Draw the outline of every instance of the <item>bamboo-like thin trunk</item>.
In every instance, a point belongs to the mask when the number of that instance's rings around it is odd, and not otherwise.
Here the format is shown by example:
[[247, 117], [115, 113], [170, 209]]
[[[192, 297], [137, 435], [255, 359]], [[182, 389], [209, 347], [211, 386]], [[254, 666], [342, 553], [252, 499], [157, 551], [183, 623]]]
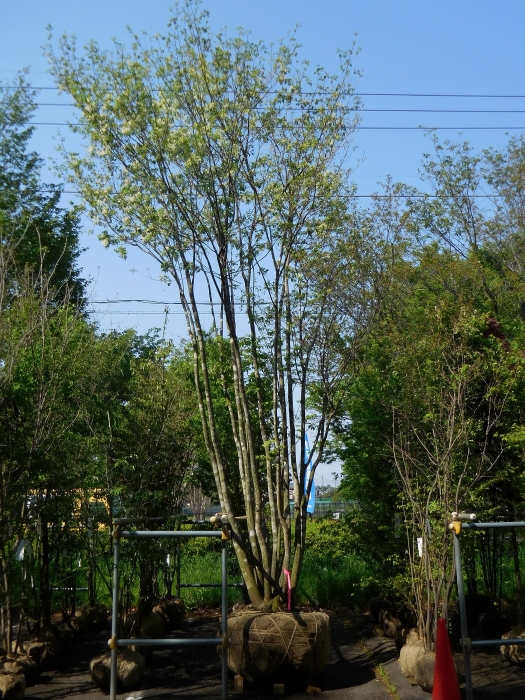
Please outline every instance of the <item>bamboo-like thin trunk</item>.
[[518, 620], [520, 625], [523, 625], [525, 616], [523, 606], [523, 590], [518, 545], [516, 531], [515, 529], [511, 529], [510, 531], [514, 565], [514, 569], [518, 610]]

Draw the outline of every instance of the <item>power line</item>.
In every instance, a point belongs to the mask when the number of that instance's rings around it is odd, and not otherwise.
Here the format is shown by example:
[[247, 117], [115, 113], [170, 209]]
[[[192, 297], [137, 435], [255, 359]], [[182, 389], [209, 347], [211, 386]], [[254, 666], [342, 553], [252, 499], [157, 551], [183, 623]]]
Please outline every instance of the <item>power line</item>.
[[521, 126], [471, 126], [463, 127], [459, 126], [453, 127], [442, 127], [420, 126], [413, 127], [409, 126], [359, 126], [355, 127], [355, 131], [368, 130], [432, 130], [430, 131], [439, 130], [441, 131], [446, 130], [460, 131], [475, 130], [502, 130], [506, 131], [511, 130], [523, 130], [525, 127]]
[[[390, 92], [349, 92], [345, 93], [340, 93], [341, 95], [362, 97], [369, 96], [373, 97], [377, 96], [384, 97], [418, 97], [439, 98], [443, 97], [452, 98], [513, 99], [525, 99], [525, 95], [515, 94], [502, 94], [460, 93], [410, 93], [398, 92], [394, 93]], [[1, 90], [60, 90], [57, 86], [0, 86]], [[328, 95], [333, 93], [326, 91], [305, 91], [297, 95]], [[277, 91], [269, 91], [265, 94], [276, 94]], [[151, 91], [159, 91], [159, 89], [155, 89]]]
[[[92, 300], [88, 303], [93, 304], [108, 304], [131, 303], [143, 303], [168, 306], [171, 305], [182, 305], [182, 301], [164, 301], [141, 299], [114, 299], [112, 300]], [[222, 302], [213, 302], [208, 300], [203, 302], [194, 302], [198, 305], [220, 306]]]
[[[147, 311], [91, 311], [90, 313], [94, 314], [109, 315], [160, 315], [165, 316], [167, 312]], [[173, 312], [171, 311], [166, 315], [171, 316], [177, 315], [184, 316], [184, 312]], [[213, 315], [213, 312], [209, 311], [201, 311], [200, 314], [203, 315]], [[241, 314], [244, 312], [236, 312]]]
[[[458, 113], [509, 114], [524, 114], [525, 110], [501, 109], [452, 109], [418, 108], [359, 108], [361, 109], [350, 110], [356, 113], [360, 113], [364, 112], [369, 113]], [[73, 103], [36, 103], [36, 106], [78, 107]], [[307, 111], [312, 108], [290, 107], [284, 107], [284, 111]], [[253, 109], [265, 109], [265, 107]]]
[[[393, 197], [415, 199], [420, 198], [443, 199], [447, 198], [440, 195], [424, 194], [406, 194], [397, 193], [393, 195], [367, 194], [354, 194], [349, 196], [350, 199], [357, 198], [376, 198], [380, 199], [385, 198], [395, 198]], [[506, 195], [497, 194], [477, 195], [474, 194], [470, 195], [457, 195], [455, 196], [467, 197], [470, 199], [487, 199], [502, 198]], [[83, 193], [76, 191], [60, 190], [60, 194], [71, 194], [81, 196]], [[45, 193], [55, 193], [57, 190], [48, 190], [40, 189], [36, 192]]]
[[[360, 93], [349, 93], [350, 95], [361, 96], [375, 96], [410, 97], [418, 97], [439, 98], [443, 97], [460, 98], [478, 98], [501, 99], [521, 99], [525, 98], [525, 95], [508, 95], [486, 94], [469, 94], [447, 93], [369, 93], [364, 92]], [[329, 94], [327, 93], [302, 93], [305, 94]]]
[[[355, 131], [372, 130], [438, 130], [442, 131], [446, 130], [459, 131], [484, 130], [501, 130], [505, 131], [516, 130], [525, 130], [525, 126], [465, 126], [445, 127], [407, 126], [356, 126]], [[27, 126], [70, 126], [77, 127], [83, 125], [78, 123], [40, 122], [30, 122]], [[190, 128], [183, 125], [175, 125], [171, 128]]]

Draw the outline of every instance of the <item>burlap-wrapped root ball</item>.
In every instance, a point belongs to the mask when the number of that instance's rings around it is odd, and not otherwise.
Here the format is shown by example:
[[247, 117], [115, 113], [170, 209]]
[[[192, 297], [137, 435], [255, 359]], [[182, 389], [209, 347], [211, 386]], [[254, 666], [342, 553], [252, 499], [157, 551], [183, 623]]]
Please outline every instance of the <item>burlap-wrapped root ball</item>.
[[228, 627], [230, 642], [228, 657], [229, 667], [234, 673], [251, 682], [260, 683], [298, 681], [309, 682], [321, 673], [327, 662], [330, 649], [330, 627], [328, 615], [321, 613], [275, 613], [243, 612], [228, 618]]
[[407, 634], [405, 643], [400, 652], [399, 662], [401, 670], [405, 676], [415, 683], [415, 674], [416, 676], [415, 666], [418, 659], [425, 654], [424, 641], [420, 641], [418, 632], [414, 629], [410, 629]]
[[40, 669], [37, 663], [31, 656], [22, 654], [12, 654], [12, 655], [0, 657], [0, 669], [6, 672], [25, 676], [26, 686], [38, 683], [40, 673]]
[[171, 630], [176, 629], [182, 629], [185, 613], [185, 606], [182, 599], [174, 597], [168, 597], [166, 598], [159, 598], [153, 610], [153, 612], [162, 616], [166, 628]]
[[48, 632], [43, 636], [38, 636], [32, 637], [24, 641], [23, 646], [23, 651], [28, 655], [32, 657], [39, 666], [41, 670], [54, 670], [59, 665], [62, 653], [60, 642], [52, 632]]
[[[520, 666], [525, 666], [525, 645], [501, 645], [500, 650], [504, 658], [512, 664]], [[502, 639], [508, 639], [521, 638], [525, 637], [525, 630], [520, 627], [515, 627], [508, 632], [502, 635]]]
[[95, 603], [92, 605], [85, 605], [75, 613], [75, 617], [83, 623], [90, 630], [96, 631], [105, 629], [107, 624], [108, 616], [108, 612], [105, 605], [99, 603]]
[[[143, 656], [136, 652], [124, 649], [118, 651], [117, 656], [117, 688], [121, 691], [131, 690], [137, 687], [144, 676], [145, 670], [145, 661]], [[92, 659], [89, 665], [90, 674], [93, 680], [98, 686], [104, 690], [109, 690], [110, 685], [111, 667], [111, 653], [107, 652]]]
[[[435, 659], [436, 655], [435, 652], [425, 652], [416, 658], [414, 665], [414, 678], [416, 682], [425, 692], [432, 693], [433, 689], [434, 677]], [[460, 682], [460, 673], [459, 675], [455, 659], [454, 660], [454, 664], [456, 667], [456, 674], [458, 678]]]
[[4, 700], [22, 700], [25, 696], [25, 691], [26, 685], [24, 676], [4, 671], [0, 671], [0, 697]]

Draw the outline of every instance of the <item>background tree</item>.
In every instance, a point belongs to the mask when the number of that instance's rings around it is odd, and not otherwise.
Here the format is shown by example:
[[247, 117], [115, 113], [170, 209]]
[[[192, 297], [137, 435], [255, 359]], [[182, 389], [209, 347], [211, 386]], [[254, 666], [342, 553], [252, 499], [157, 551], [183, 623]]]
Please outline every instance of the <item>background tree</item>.
[[[69, 315], [65, 309], [71, 300], [77, 306], [82, 303], [84, 287], [74, 263], [79, 255], [77, 215], [58, 209], [59, 190], [54, 189], [50, 196], [42, 195], [39, 174], [41, 163], [37, 155], [27, 151], [32, 129], [26, 125], [34, 109], [34, 95], [21, 75], [17, 85], [0, 88], [0, 309], [0, 431], [2, 435], [0, 449], [1, 478], [0, 489], [2, 605], [2, 620], [10, 643], [14, 565], [13, 550], [27, 533], [28, 499], [39, 491], [42, 463], [36, 456], [40, 449], [49, 450], [49, 431], [57, 427], [55, 410], [60, 389], [54, 381], [65, 347], [71, 346], [73, 335], [78, 340], [78, 325], [86, 326], [72, 306]], [[76, 407], [68, 404], [69, 418]], [[59, 344], [57, 334], [59, 327], [63, 333]], [[63, 421], [59, 426], [67, 431]]]
[[[399, 544], [408, 545], [412, 602], [417, 605], [417, 618], [427, 646], [431, 648], [439, 608], [445, 613], [452, 580], [451, 544], [446, 527], [451, 511], [472, 508], [488, 517], [514, 518], [522, 508], [522, 493], [510, 486], [524, 468], [508, 445], [520, 431], [509, 416], [520, 418], [523, 364], [523, 325], [519, 316], [522, 282], [506, 262], [509, 239], [503, 236], [500, 209], [484, 206], [478, 195], [494, 176], [492, 164], [502, 165], [493, 152], [489, 158], [474, 156], [468, 146], [434, 142], [435, 154], [424, 157], [423, 178], [432, 185], [430, 194], [387, 182], [386, 197], [378, 201], [375, 212], [368, 214], [382, 240], [384, 286], [380, 311], [362, 347], [347, 413], [348, 422], [341, 430], [346, 488], [380, 517], [381, 507], [387, 516], [381, 523], [393, 531], [393, 507], [403, 508], [408, 539]], [[482, 537], [474, 547], [481, 560], [486, 591], [497, 600], [504, 540]], [[360, 486], [370, 480], [370, 463], [380, 469], [386, 496], [373, 506]], [[476, 571], [467, 563], [468, 578], [475, 593]], [[516, 581], [520, 585], [519, 560], [515, 540]]]
[[0, 262], [2, 283], [5, 287], [0, 292], [5, 303], [17, 290], [20, 279], [26, 274], [33, 274], [33, 287], [43, 280], [48, 288], [43, 292], [55, 301], [67, 299], [69, 303], [83, 305], [85, 301], [85, 284], [81, 277], [77, 262], [81, 251], [79, 244], [79, 221], [76, 209], [63, 210], [59, 206], [61, 187], [54, 185], [45, 185], [41, 180], [42, 159], [34, 152], [29, 150], [29, 143], [35, 128], [28, 123], [36, 108], [35, 99], [36, 93], [21, 74], [16, 85], [0, 87]]

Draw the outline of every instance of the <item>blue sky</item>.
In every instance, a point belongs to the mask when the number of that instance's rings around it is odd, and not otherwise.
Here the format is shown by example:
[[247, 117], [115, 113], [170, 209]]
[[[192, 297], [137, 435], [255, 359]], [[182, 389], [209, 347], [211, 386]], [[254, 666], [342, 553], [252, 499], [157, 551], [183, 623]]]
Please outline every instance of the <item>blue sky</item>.
[[[336, 70], [338, 49], [350, 48], [355, 32], [361, 51], [354, 64], [364, 75], [355, 82], [359, 93], [402, 93], [504, 95], [525, 95], [525, 2], [521, 0], [442, 0], [431, 2], [419, 0], [278, 0], [205, 0], [213, 29], [242, 27], [251, 30], [253, 38], [270, 42], [285, 38], [297, 25], [303, 58]], [[47, 39], [46, 25], [53, 25], [55, 36], [65, 31], [76, 34], [80, 46], [91, 38], [108, 47], [112, 38], [125, 39], [128, 24], [136, 31], [163, 32], [173, 3], [162, 0], [92, 0], [83, 3], [78, 0], [19, 0], [2, 3], [2, 20], [0, 28], [0, 81], [10, 81], [21, 67], [30, 67], [33, 85], [53, 86], [41, 48]], [[360, 195], [373, 192], [388, 173], [398, 180], [417, 185], [421, 154], [430, 148], [429, 138], [418, 130], [383, 130], [363, 129], [356, 134], [354, 159], [357, 167], [354, 176]], [[141, 254], [132, 252], [126, 262], [104, 249], [95, 236], [85, 235], [82, 262], [85, 275], [91, 278], [93, 299], [140, 298], [158, 300], [176, 299], [175, 293], [157, 280], [158, 270]], [[364, 112], [362, 126], [416, 127], [420, 125], [455, 128], [440, 133], [442, 138], [457, 138], [458, 127], [500, 127], [500, 130], [465, 130], [462, 137], [479, 149], [490, 146], [503, 147], [509, 137], [501, 127], [525, 126], [525, 113]], [[363, 97], [363, 107], [370, 109], [525, 110], [525, 98], [412, 97], [369, 95]], [[162, 307], [121, 305], [109, 308], [100, 320], [102, 327], [137, 327], [140, 331], [163, 324]], [[46, 160], [53, 156], [59, 126], [39, 126], [33, 144]], [[40, 107], [34, 121], [62, 122], [73, 116], [68, 107]], [[171, 314], [167, 322], [167, 334], [176, 338], [184, 335], [183, 317]], [[38, 102], [69, 102], [67, 96], [58, 97], [54, 91], [41, 91]], [[67, 143], [69, 138], [67, 127], [59, 127]], [[124, 310], [135, 312], [131, 316], [114, 313]]]
[[[335, 70], [337, 65], [337, 49], [351, 46], [355, 32], [361, 51], [354, 64], [364, 75], [355, 82], [358, 93], [400, 93], [525, 95], [525, 4], [522, 0], [422, 2], [418, 0], [317, 1], [293, 0], [205, 0], [213, 29], [244, 27], [266, 42], [277, 41], [296, 27], [304, 58]], [[0, 81], [12, 79], [19, 68], [30, 66], [33, 85], [53, 86], [41, 48], [47, 39], [46, 25], [53, 25], [55, 36], [65, 31], [77, 34], [79, 46], [92, 38], [109, 47], [112, 37], [126, 39], [126, 26], [152, 33], [164, 30], [172, 3], [161, 0], [92, 0], [88, 3], [76, 0], [21, 1], [3, 4], [0, 34]], [[429, 139], [420, 130], [361, 130], [356, 134], [354, 160], [357, 167], [354, 176], [360, 194], [371, 194], [387, 174], [414, 185], [418, 183], [418, 168], [422, 153], [430, 147]], [[156, 279], [158, 271], [145, 256], [132, 252], [126, 262], [102, 248], [95, 236], [86, 236], [84, 244], [88, 249], [82, 257], [85, 274], [93, 279], [92, 295], [97, 299], [132, 298], [171, 300], [175, 295]], [[525, 126], [525, 114], [508, 113], [364, 112], [362, 126], [440, 126], [451, 127], [496, 126]], [[525, 110], [525, 99], [369, 96], [362, 97], [365, 109], [444, 109]], [[100, 323], [107, 326], [135, 326], [141, 330], [163, 324], [162, 307], [126, 306], [127, 311], [153, 311], [157, 314], [121, 315], [112, 312], [125, 310], [122, 305], [109, 308]], [[46, 158], [53, 156], [59, 129], [68, 141], [68, 127], [38, 126], [33, 145]], [[476, 148], [503, 146], [508, 137], [503, 130], [464, 131], [464, 135]], [[68, 107], [41, 107], [34, 121], [61, 122], [72, 116]], [[174, 337], [184, 335], [183, 318], [172, 314], [168, 321], [167, 332]], [[38, 102], [68, 102], [67, 96], [58, 97], [54, 91], [42, 91]], [[441, 132], [442, 137], [457, 138], [457, 130]]]

